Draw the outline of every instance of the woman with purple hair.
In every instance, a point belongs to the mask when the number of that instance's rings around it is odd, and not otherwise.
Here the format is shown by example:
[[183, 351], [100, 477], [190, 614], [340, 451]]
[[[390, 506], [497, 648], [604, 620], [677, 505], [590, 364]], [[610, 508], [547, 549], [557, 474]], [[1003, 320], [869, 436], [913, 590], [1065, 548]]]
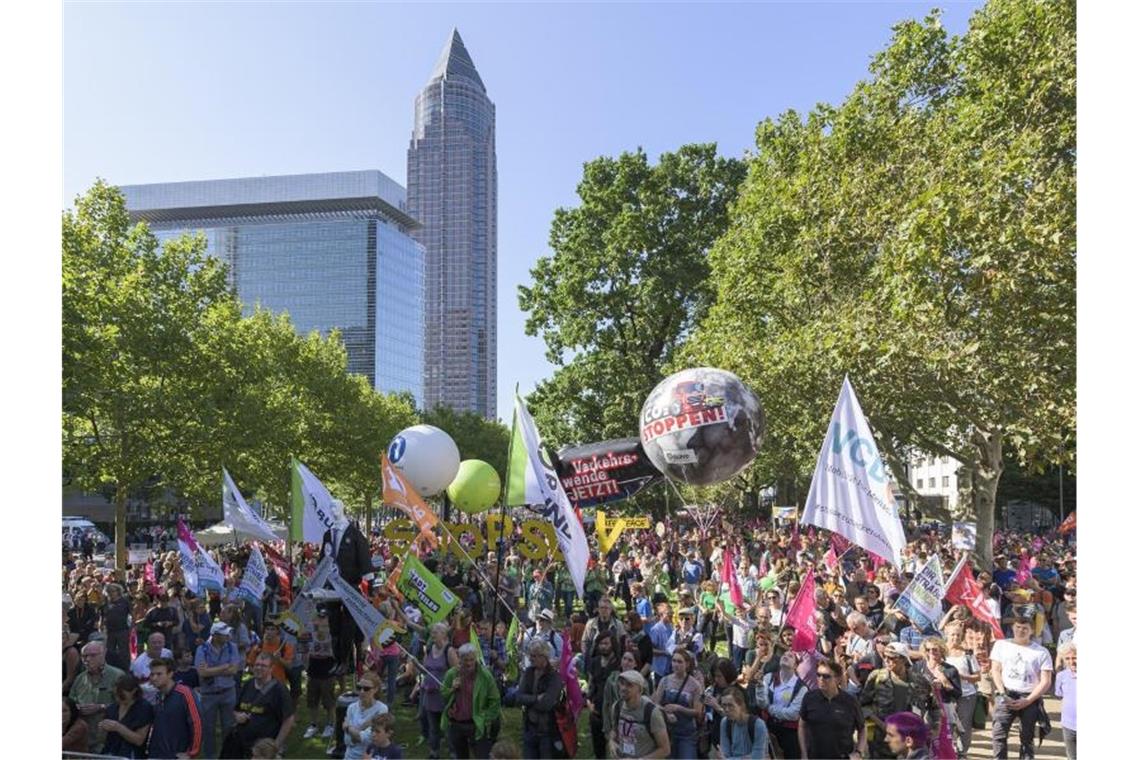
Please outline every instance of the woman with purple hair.
[[913, 712], [899, 712], [888, 716], [885, 721], [886, 728], [885, 739], [888, 746], [899, 758], [932, 758], [929, 748], [929, 730], [924, 720]]

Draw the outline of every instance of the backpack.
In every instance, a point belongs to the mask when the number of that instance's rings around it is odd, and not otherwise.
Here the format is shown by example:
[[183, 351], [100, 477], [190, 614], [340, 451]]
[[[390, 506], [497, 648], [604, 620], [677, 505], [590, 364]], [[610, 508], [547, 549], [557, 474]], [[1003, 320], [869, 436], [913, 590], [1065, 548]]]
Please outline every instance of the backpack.
[[[790, 701], [794, 702], [799, 693], [806, 687], [804, 681], [797, 676], [793, 676], [796, 678], [796, 683], [793, 688]], [[769, 685], [767, 689], [768, 703], [770, 706], [774, 701], [774, 690], [771, 685], [771, 681], [769, 681]], [[789, 728], [798, 728], [798, 721], [779, 721], [779, 725]]]
[[[648, 731], [651, 724], [651, 719], [654, 709], [659, 709], [657, 705], [651, 701], [646, 701], [643, 705], [643, 712], [642, 719], [635, 722], [641, 725], [645, 725]], [[619, 723], [621, 716], [622, 702], [619, 700], [614, 706], [613, 725], [615, 726]]]

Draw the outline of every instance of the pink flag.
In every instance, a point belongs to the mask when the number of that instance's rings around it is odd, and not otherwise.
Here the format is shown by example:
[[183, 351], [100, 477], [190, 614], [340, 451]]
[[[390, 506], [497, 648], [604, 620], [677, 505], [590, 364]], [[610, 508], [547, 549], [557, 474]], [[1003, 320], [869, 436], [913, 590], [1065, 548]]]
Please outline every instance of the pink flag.
[[935, 687], [943, 716], [939, 733], [932, 745], [933, 757], [937, 760], [956, 760], [958, 756], [951, 735], [946, 702], [942, 698], [941, 687]]
[[577, 672], [573, 665], [571, 657], [570, 634], [570, 629], [566, 628], [563, 632], [564, 645], [562, 649], [559, 672], [563, 679], [565, 686], [568, 707], [576, 720], [585, 702], [581, 690]]
[[829, 570], [834, 570], [838, 563], [838, 558], [833, 547], [832, 546], [825, 555], [824, 560], [825, 564]]
[[728, 584], [731, 602], [736, 606], [742, 605], [743, 601], [743, 597], [736, 573], [732, 550], [726, 547], [723, 553], [723, 560], [721, 576], [723, 581]]
[[817, 638], [814, 616], [816, 611], [815, 598], [815, 585], [814, 574], [810, 572], [805, 575], [803, 583], [787, 613], [786, 624], [795, 628], [796, 632], [792, 647], [793, 651], [814, 651]]
[[815, 525], [810, 525], [808, 533], [808, 538], [810, 542], [814, 542], [816, 538]]
[[148, 593], [152, 592], [157, 593], [158, 587], [156, 581], [153, 560], [148, 560], [144, 567], [143, 579]]
[[132, 626], [129, 632], [128, 644], [129, 652], [132, 661], [139, 655], [138, 644], [136, 628]]
[[799, 533], [799, 522], [793, 523], [793, 528], [791, 538], [791, 547], [794, 551], [798, 551], [802, 550], [802, 546]]
[[759, 575], [764, 576], [768, 575], [768, 569], [767, 552], [761, 558], [759, 567], [758, 569]]
[[971, 568], [966, 564], [962, 564], [960, 570], [953, 575], [945, 590], [945, 598], [953, 604], [964, 604], [976, 618], [989, 624], [994, 632], [995, 638], [999, 639], [1003, 638], [1000, 622], [993, 616], [986, 602], [985, 592], [979, 585], [973, 575]]
[[1027, 583], [1031, 575], [1031, 567], [1028, 555], [1023, 554], [1020, 559], [1019, 566], [1015, 577], [1015, 581], [1018, 585]]
[[831, 538], [831, 546], [836, 555], [843, 555], [851, 545], [849, 541], [843, 536], [837, 533], [832, 533]]
[[872, 563], [872, 568], [875, 573], [882, 565], [886, 564], [886, 560], [872, 552], [868, 551], [867, 553]]

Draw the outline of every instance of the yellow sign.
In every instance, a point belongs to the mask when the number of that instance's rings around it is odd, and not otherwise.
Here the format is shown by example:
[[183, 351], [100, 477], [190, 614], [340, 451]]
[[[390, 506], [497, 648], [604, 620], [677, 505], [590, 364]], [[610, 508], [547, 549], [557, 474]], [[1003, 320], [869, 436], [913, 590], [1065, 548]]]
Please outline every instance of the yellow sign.
[[[446, 523], [440, 521], [457, 540], [471, 543], [465, 550], [473, 557], [482, 556], [489, 550], [493, 550], [499, 537], [501, 527], [504, 538], [513, 535], [515, 524], [510, 515], [488, 514], [484, 526], [468, 523]], [[523, 557], [532, 560], [563, 560], [552, 525], [547, 520], [524, 520], [521, 524], [521, 541], [516, 548]], [[390, 521], [383, 529], [383, 534], [398, 554], [421, 535], [418, 529], [410, 520], [401, 518]], [[459, 545], [445, 534], [442, 544], [445, 552], [459, 559], [464, 557]]]
[[605, 512], [597, 509], [595, 527], [601, 554], [608, 553], [624, 529], [649, 529], [651, 520], [647, 517], [623, 517], [608, 521]]

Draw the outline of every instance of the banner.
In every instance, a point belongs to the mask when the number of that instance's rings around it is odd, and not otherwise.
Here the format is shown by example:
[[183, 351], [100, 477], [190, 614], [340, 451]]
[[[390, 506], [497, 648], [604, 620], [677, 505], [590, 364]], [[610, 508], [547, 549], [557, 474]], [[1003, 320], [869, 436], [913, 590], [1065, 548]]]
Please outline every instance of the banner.
[[888, 474], [849, 379], [845, 377], [818, 460], [801, 521], [839, 533], [856, 544], [889, 560], [897, 567], [901, 567], [901, 552], [907, 541], [890, 486]]
[[292, 582], [290, 576], [290, 572], [289, 561], [281, 554], [275, 550], [272, 546], [266, 544], [261, 547], [264, 549], [264, 555], [278, 579], [280, 588], [285, 604], [290, 604], [292, 600]]
[[722, 557], [722, 561], [721, 578], [728, 586], [731, 601], [735, 606], [740, 607], [743, 602], [743, 596], [741, 588], [739, 584], [736, 572], [733, 553], [731, 549], [725, 548]]
[[938, 554], [933, 554], [898, 598], [895, 607], [904, 612], [918, 630], [923, 631], [936, 627], [942, 616], [941, 602], [945, 594], [941, 564]]
[[254, 539], [271, 542], [280, 540], [268, 524], [258, 515], [251, 508], [240, 494], [227, 470], [223, 467], [223, 511], [224, 521], [233, 527], [235, 532], [243, 534]]
[[642, 448], [640, 438], [633, 437], [605, 441], [561, 449], [557, 457], [556, 468], [568, 498], [576, 508], [581, 508], [620, 501], [663, 479], [662, 475], [651, 463]]
[[290, 540], [314, 543], [320, 543], [326, 530], [331, 530], [334, 522], [331, 507], [332, 496], [318, 478], [301, 462], [293, 457], [292, 462], [291, 513]]
[[650, 521], [649, 517], [625, 517], [611, 518], [603, 511], [597, 509], [595, 519], [595, 530], [599, 545], [602, 554], [608, 553], [618, 538], [625, 529], [648, 529]]
[[195, 558], [196, 542], [181, 519], [177, 520], [178, 547], [182, 568], [185, 588], [189, 590], [196, 595], [200, 592]]
[[238, 590], [239, 594], [252, 604], [258, 607], [261, 606], [265, 588], [265, 581], [267, 574], [265, 561], [257, 545], [252, 547], [249, 559], [244, 570], [241, 583]]
[[816, 606], [815, 601], [815, 582], [814, 573], [808, 572], [805, 576], [803, 583], [788, 611], [785, 624], [794, 628], [796, 632], [791, 650], [799, 652], [810, 652], [815, 651], [817, 638], [815, 619]]
[[772, 516], [773, 520], [795, 520], [798, 513], [798, 508], [795, 506], [772, 506]]
[[333, 573], [330, 577], [331, 584], [356, 623], [367, 639], [378, 648], [390, 642], [397, 629], [392, 622], [387, 620], [358, 590], [349, 584], [337, 573]]
[[[571, 640], [570, 628], [566, 628], [562, 633], [564, 643], [560, 656], [559, 672], [564, 682], [567, 705], [575, 721], [585, 704], [585, 699], [582, 693], [577, 671], [573, 663], [572, 651], [573, 647], [567, 645]], [[569, 756], [573, 757], [577, 754], [571, 750]]]
[[[508, 505], [523, 504], [543, 515], [552, 525], [579, 598], [584, 596], [583, 588], [589, 551], [583, 527], [572, 507], [554, 468], [543, 457], [541, 439], [526, 405], [516, 391], [512, 446], [508, 482]], [[522, 498], [522, 502], [511, 501]], [[518, 460], [522, 461], [521, 470]]]
[[989, 624], [993, 630], [995, 638], [999, 639], [1003, 638], [1000, 622], [992, 614], [986, 601], [985, 591], [980, 586], [974, 577], [971, 569], [964, 556], [959, 562], [946, 585], [945, 598], [953, 604], [963, 604], [968, 608], [974, 617]]
[[221, 568], [217, 563], [207, 552], [203, 546], [197, 544], [194, 556], [200, 591], [202, 593], [211, 590], [220, 592], [224, 590], [225, 577]]
[[381, 467], [383, 487], [382, 497], [384, 504], [398, 509], [409, 517], [418, 526], [422, 540], [433, 548], [438, 547], [439, 542], [432, 530], [439, 522], [436, 515], [423, 499], [407, 481], [401, 472], [391, 465], [385, 452], [381, 456]]
[[402, 570], [396, 585], [405, 598], [414, 603], [423, 614], [425, 623], [429, 626], [437, 622], [444, 621], [459, 602], [458, 598], [412, 553], [408, 553], [403, 560]]
[[976, 522], [954, 522], [952, 526], [952, 548], [971, 551], [975, 549], [976, 545]]

